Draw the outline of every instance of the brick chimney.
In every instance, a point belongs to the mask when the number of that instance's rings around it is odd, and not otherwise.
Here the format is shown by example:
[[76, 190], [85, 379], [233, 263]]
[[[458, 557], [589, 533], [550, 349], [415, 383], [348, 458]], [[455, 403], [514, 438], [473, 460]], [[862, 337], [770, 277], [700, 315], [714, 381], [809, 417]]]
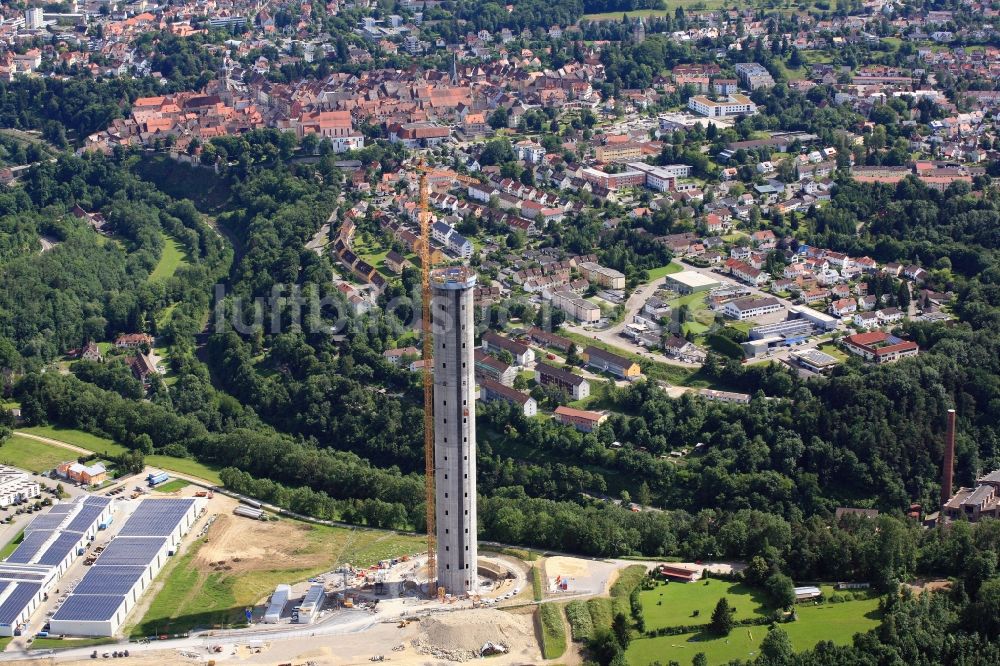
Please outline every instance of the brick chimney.
[[956, 414], [954, 409], [949, 409], [947, 415], [947, 430], [945, 447], [942, 466], [941, 501], [942, 506], [948, 502], [951, 498], [953, 493], [953, 471], [954, 467]]

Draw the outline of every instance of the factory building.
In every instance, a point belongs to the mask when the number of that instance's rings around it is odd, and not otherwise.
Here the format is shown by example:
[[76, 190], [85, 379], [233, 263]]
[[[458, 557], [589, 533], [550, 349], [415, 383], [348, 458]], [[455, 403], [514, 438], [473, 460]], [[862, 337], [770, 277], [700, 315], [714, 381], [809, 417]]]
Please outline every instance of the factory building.
[[436, 520], [438, 585], [451, 595], [462, 595], [477, 587], [476, 447], [473, 313], [476, 274], [466, 266], [434, 269], [431, 274], [432, 300], [431, 305], [434, 336], [434, 405]]

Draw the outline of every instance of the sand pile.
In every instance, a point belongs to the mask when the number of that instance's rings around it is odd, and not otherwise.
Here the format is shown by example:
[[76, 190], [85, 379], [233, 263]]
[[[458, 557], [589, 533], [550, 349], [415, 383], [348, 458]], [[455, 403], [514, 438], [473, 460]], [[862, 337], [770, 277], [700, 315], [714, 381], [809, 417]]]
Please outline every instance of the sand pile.
[[421, 632], [413, 642], [419, 652], [454, 661], [465, 661], [479, 657], [483, 645], [488, 642], [503, 645], [508, 651], [522, 647], [534, 639], [530, 616], [515, 616], [499, 610], [475, 610], [466, 612], [457, 612], [421, 620]]

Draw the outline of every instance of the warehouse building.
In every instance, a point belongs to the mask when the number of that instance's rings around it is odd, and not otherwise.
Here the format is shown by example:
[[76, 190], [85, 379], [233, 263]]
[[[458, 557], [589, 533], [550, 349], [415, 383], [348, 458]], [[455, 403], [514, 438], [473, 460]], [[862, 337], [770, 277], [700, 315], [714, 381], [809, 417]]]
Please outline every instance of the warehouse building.
[[51, 618], [50, 631], [54, 634], [93, 636], [114, 636], [143, 593], [159, 572], [204, 509], [204, 499], [147, 499], [142, 501], [114, 539], [109, 544], [67, 599]]
[[25, 528], [23, 540], [5, 561], [0, 564], [0, 636], [13, 636], [16, 630], [27, 622], [48, 591], [52, 589], [87, 545], [95, 536], [100, 524], [109, 520], [112, 514], [111, 499], [106, 497], [86, 497], [73, 502], [54, 505], [49, 511], [34, 518]]

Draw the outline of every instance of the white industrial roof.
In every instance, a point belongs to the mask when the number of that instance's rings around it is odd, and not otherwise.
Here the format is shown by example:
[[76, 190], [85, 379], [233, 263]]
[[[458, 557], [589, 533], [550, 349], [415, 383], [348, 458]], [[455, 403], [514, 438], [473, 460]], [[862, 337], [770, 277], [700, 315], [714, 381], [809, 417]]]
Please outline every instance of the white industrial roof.
[[686, 286], [694, 288], [699, 287], [706, 287], [719, 284], [719, 280], [695, 271], [683, 271], [666, 276], [668, 279], [682, 284]]

